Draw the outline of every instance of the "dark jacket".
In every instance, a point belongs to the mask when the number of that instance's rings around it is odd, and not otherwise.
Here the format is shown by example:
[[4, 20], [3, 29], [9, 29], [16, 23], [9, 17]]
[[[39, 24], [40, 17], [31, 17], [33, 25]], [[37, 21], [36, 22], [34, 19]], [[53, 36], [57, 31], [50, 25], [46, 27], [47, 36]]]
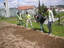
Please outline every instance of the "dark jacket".
[[41, 15], [39, 13], [38, 16], [36, 19], [36, 21], [42, 23], [43, 24], [46, 19], [47, 18], [43, 18], [45, 17]]

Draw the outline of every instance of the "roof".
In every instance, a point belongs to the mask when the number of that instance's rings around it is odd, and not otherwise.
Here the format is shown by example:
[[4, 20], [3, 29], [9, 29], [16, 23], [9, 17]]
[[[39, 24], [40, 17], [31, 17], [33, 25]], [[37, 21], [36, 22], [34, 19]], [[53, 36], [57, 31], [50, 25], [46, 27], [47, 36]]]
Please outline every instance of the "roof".
[[60, 9], [62, 10], [58, 10], [60, 11], [64, 11], [64, 9]]
[[36, 6], [33, 5], [31, 6], [21, 6], [17, 8], [20, 9], [25, 10], [28, 9], [32, 9]]

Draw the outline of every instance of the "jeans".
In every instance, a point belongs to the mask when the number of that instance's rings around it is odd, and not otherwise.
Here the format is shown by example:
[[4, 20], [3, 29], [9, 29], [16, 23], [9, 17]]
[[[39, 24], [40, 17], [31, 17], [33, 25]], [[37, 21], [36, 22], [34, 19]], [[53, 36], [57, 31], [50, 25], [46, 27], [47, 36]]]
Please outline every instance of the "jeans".
[[43, 23], [40, 23], [41, 31], [43, 31], [44, 30]]
[[52, 33], [52, 26], [51, 28], [52, 22], [48, 22], [48, 25], [49, 33]]

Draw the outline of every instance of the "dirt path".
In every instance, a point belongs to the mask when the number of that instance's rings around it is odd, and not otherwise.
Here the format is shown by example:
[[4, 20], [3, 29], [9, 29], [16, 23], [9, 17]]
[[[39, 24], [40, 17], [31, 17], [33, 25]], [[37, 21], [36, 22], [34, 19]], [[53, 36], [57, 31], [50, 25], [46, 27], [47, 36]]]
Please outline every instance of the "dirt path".
[[19, 26], [14, 25], [6, 22], [0, 22], [0, 48], [64, 48], [64, 39], [60, 38], [61, 37], [50, 36], [41, 32], [33, 30], [34, 29], [26, 29], [25, 27]]

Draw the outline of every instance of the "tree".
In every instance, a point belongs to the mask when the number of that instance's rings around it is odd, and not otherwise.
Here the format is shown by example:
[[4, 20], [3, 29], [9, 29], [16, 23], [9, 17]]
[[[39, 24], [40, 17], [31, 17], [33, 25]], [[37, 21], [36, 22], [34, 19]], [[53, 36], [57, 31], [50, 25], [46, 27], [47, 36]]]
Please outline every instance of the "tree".
[[44, 14], [44, 10], [46, 7], [43, 3], [41, 7], [42, 12], [42, 16]]
[[42, 4], [42, 14], [44, 11], [44, 4]]
[[43, 3], [40, 7], [40, 0], [39, 1], [39, 2], [38, 6], [39, 4], [38, 9], [38, 14], [39, 14], [43, 15], [44, 11], [45, 6], [46, 7]]
[[60, 25], [60, 15], [58, 13], [58, 19], [59, 17], [58, 22], [59, 27]]
[[56, 14], [55, 7], [54, 9], [53, 7], [53, 11], [54, 17]]
[[38, 14], [42, 14], [40, 3], [40, 0], [39, 1], [38, 12]]

